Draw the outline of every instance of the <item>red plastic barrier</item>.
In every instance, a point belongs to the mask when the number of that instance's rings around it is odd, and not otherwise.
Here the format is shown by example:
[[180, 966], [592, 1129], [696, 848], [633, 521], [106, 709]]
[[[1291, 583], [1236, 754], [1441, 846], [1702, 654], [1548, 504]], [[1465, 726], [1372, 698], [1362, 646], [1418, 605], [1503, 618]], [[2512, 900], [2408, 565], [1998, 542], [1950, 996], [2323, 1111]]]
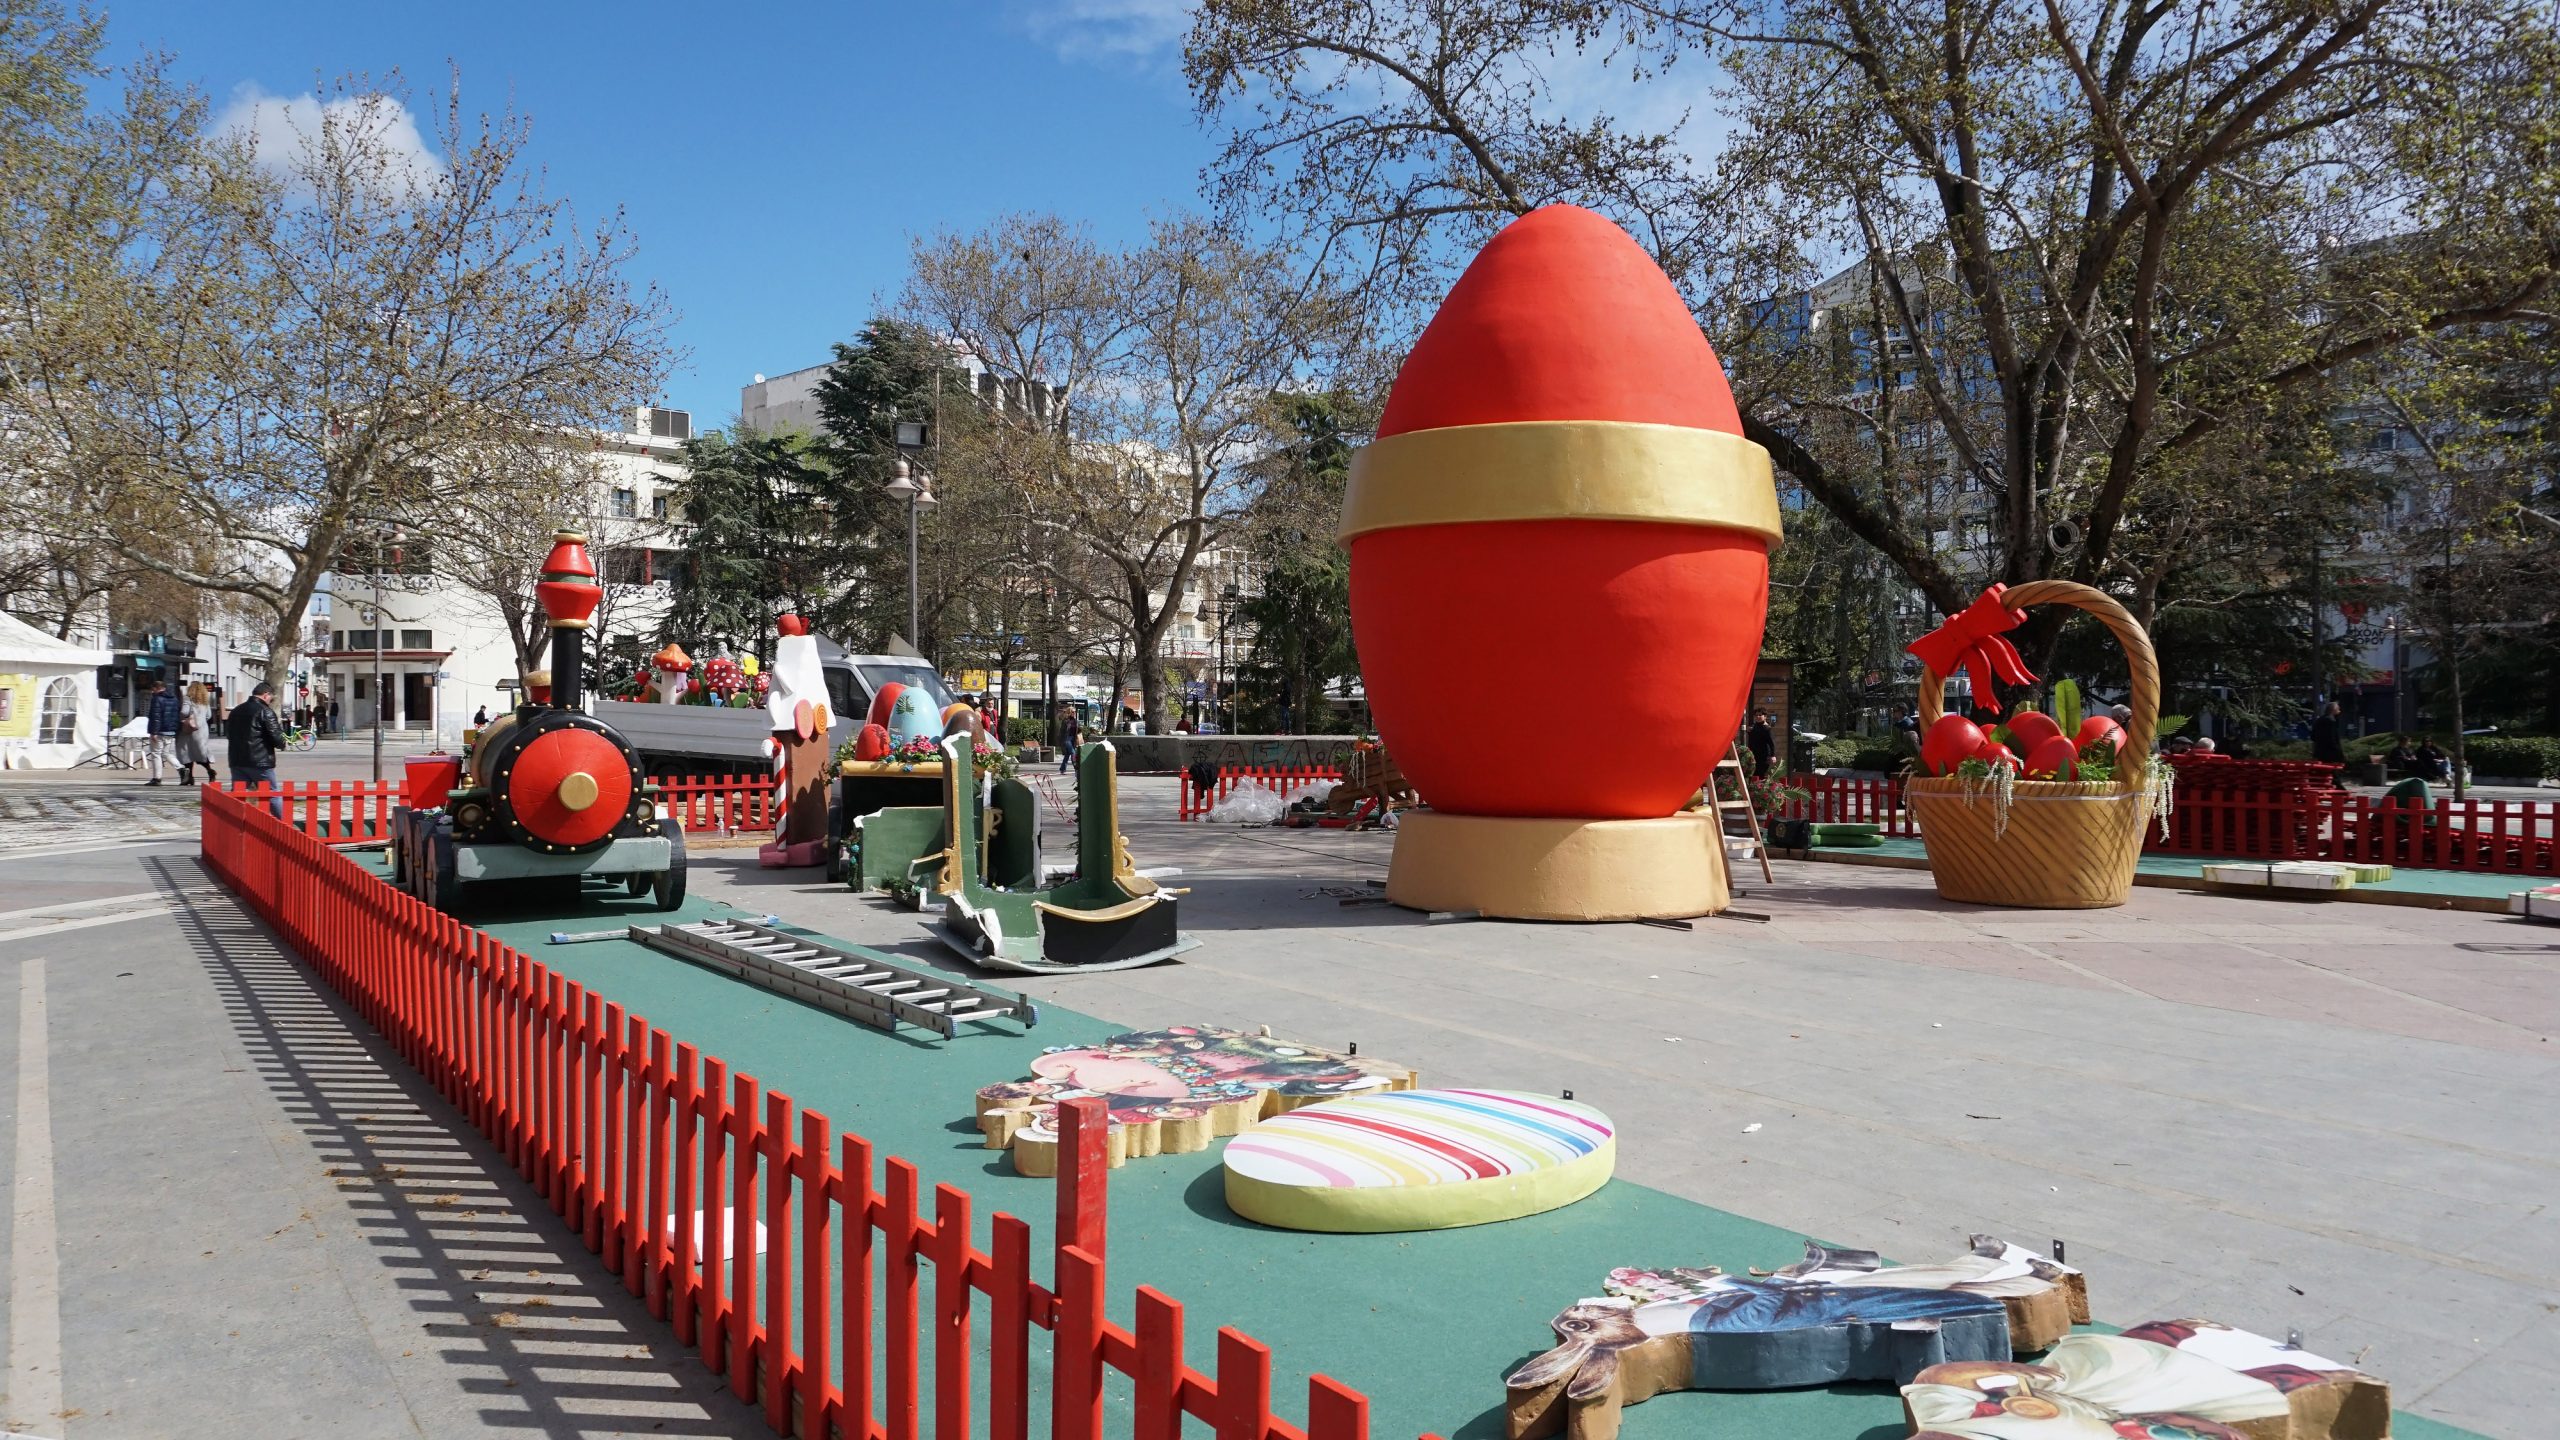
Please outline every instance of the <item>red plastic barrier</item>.
[[[208, 791], [201, 819], [205, 863], [516, 1165], [613, 1273], [781, 1434], [919, 1440], [923, 1354], [934, 1355], [934, 1440], [968, 1440], [983, 1395], [990, 1440], [1101, 1440], [1104, 1366], [1136, 1382], [1131, 1440], [1175, 1440], [1189, 1415], [1228, 1440], [1367, 1440], [1367, 1398], [1319, 1374], [1310, 1380], [1304, 1429], [1270, 1413], [1270, 1349], [1233, 1329], [1221, 1329], [1214, 1377], [1184, 1363], [1182, 1306], [1149, 1287], [1136, 1291], [1133, 1331], [1106, 1318], [1107, 1174], [1101, 1100], [1067, 1103], [1048, 1285], [1032, 1275], [1030, 1226], [1007, 1213], [992, 1217], [990, 1254], [972, 1245], [972, 1197], [950, 1184], [935, 1186], [927, 1216], [916, 1167], [893, 1156], [876, 1165], [870, 1144], [695, 1049], [490, 937], [420, 904], [261, 805]], [[1047, 1414], [1029, 1388], [1035, 1331], [1049, 1331]], [[976, 1296], [987, 1296], [985, 1345], [974, 1342]], [[751, 1253], [759, 1219], [767, 1232], [761, 1265]]]
[[[2165, 826], [2154, 824], [2145, 844], [2152, 852], [2221, 858], [2329, 860], [2531, 876], [2560, 875], [2560, 801], [2435, 801], [2419, 804], [2377, 798], [2336, 788], [2328, 776], [2336, 767], [2294, 762], [2236, 762], [2225, 759], [2180, 765], [2171, 816]], [[1783, 816], [1823, 823], [1872, 823], [1888, 836], [1916, 836], [1899, 780], [1814, 776], [1790, 777], [1783, 783], [1810, 791], [1809, 798], [1788, 803]], [[2207, 783], [2190, 783], [2201, 768], [2212, 777]]]
[[1341, 771], [1329, 766], [1306, 765], [1222, 767], [1214, 786], [1198, 787], [1188, 769], [1181, 771], [1177, 818], [1186, 821], [1204, 816], [1218, 803], [1243, 785], [1258, 784], [1277, 790], [1284, 800], [1318, 785], [1330, 786], [1341, 782]]
[[387, 839], [391, 812], [402, 800], [404, 785], [396, 781], [285, 781], [273, 786], [230, 782], [220, 787], [205, 787], [207, 805], [212, 795], [226, 793], [256, 800], [261, 806], [280, 806], [287, 822], [300, 833], [324, 841], [348, 842]]
[[736, 833], [774, 830], [777, 823], [781, 779], [776, 773], [705, 778], [678, 778], [657, 781], [661, 801], [688, 832]]
[[1780, 813], [1782, 818], [1806, 820], [1819, 824], [1874, 824], [1881, 834], [1909, 838], [1918, 833], [1903, 800], [1903, 781], [1896, 776], [1882, 779], [1808, 775], [1786, 777], [1777, 783], [1808, 791], [1807, 798], [1788, 801]]

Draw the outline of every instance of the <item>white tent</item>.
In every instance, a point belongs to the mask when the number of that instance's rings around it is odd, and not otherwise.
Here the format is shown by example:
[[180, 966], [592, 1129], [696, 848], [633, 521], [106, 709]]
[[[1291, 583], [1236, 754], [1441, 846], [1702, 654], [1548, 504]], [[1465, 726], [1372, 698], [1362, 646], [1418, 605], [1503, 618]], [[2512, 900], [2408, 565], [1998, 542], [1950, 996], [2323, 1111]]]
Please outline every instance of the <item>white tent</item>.
[[111, 652], [63, 642], [0, 611], [0, 769], [66, 769], [105, 753], [107, 708], [97, 691], [96, 670], [112, 660]]

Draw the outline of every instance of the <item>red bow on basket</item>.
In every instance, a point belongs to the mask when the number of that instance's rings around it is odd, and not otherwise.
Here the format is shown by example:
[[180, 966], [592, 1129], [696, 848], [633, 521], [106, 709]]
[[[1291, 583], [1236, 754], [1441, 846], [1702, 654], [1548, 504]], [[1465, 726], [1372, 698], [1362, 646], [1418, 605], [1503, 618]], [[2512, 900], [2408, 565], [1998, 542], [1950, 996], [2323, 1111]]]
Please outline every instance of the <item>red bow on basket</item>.
[[1969, 673], [1974, 688], [1995, 710], [1999, 707], [1995, 680], [2015, 685], [2031, 685], [2037, 678], [2025, 668], [2021, 657], [2003, 634], [2025, 623], [2025, 611], [2008, 608], [2003, 602], [2005, 586], [1994, 583], [1964, 611], [1949, 618], [1942, 626], [1912, 642], [1906, 649], [1939, 677], [1952, 677], [1960, 667]]

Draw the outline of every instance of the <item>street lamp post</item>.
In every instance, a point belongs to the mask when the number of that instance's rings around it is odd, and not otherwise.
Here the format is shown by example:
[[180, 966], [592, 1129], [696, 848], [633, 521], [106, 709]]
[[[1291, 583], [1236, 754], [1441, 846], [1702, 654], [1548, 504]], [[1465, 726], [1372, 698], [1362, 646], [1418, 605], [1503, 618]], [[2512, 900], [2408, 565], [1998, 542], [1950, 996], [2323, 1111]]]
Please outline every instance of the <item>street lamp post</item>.
[[908, 643], [920, 646], [920, 595], [918, 570], [920, 509], [935, 502], [927, 486], [916, 478], [911, 464], [902, 456], [894, 462], [891, 481], [886, 488], [890, 494], [906, 501], [909, 510], [907, 583], [909, 606]]
[[1219, 651], [1219, 698], [1225, 709], [1225, 733], [1233, 734], [1237, 731], [1236, 709], [1228, 675], [1228, 637], [1231, 624], [1241, 599], [1239, 587], [1231, 580], [1222, 589], [1218, 629]]

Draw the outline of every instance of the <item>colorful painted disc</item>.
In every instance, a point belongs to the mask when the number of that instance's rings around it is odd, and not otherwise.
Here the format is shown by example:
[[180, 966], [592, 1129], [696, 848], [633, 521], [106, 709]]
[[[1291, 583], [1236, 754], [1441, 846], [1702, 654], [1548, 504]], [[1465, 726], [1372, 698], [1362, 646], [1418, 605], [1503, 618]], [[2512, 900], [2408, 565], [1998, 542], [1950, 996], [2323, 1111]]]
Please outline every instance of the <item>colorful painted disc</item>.
[[1326, 1232], [1378, 1232], [1452, 1228], [1532, 1215], [1578, 1201], [1607, 1183], [1614, 1166], [1614, 1129], [1606, 1116], [1590, 1106], [1540, 1095], [1494, 1090], [1427, 1089], [1340, 1098], [1291, 1111], [1260, 1123], [1230, 1142], [1223, 1158], [1227, 1201], [1236, 1214], [1275, 1227]]

